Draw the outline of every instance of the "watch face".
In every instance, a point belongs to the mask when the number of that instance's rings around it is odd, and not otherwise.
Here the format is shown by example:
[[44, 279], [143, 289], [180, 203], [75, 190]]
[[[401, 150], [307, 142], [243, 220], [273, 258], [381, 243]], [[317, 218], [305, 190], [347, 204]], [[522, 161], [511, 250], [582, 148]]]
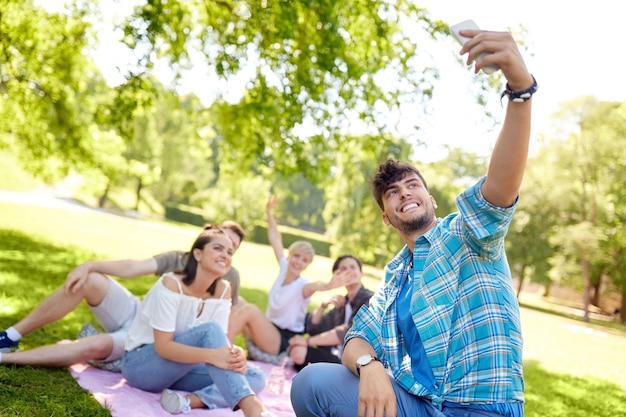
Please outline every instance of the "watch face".
[[374, 359], [374, 357], [370, 355], [363, 355], [357, 359], [357, 363], [359, 366], [363, 366], [366, 365]]

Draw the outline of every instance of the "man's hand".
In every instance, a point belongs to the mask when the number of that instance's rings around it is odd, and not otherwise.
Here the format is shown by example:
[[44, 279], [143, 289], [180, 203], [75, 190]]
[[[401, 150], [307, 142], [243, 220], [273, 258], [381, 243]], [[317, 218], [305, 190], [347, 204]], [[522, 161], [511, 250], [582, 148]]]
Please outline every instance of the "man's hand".
[[[491, 64], [495, 64], [499, 66], [513, 91], [523, 90], [530, 87], [533, 83], [533, 79], [527, 69], [518, 47], [512, 35], [508, 32], [497, 32], [477, 30], [460, 30], [461, 35], [471, 38], [462, 46], [461, 54], [468, 53], [467, 62], [468, 65], [475, 61], [475, 72], [477, 73], [485, 66]], [[486, 53], [478, 59], [477, 58], [483, 53]]]
[[65, 295], [73, 294], [77, 292], [83, 284], [87, 281], [90, 271], [91, 273], [89, 261], [79, 265], [70, 271], [63, 286]]
[[392, 385], [382, 363], [375, 361], [361, 368], [360, 373], [360, 377], [358, 401], [358, 417], [396, 417], [396, 396]]

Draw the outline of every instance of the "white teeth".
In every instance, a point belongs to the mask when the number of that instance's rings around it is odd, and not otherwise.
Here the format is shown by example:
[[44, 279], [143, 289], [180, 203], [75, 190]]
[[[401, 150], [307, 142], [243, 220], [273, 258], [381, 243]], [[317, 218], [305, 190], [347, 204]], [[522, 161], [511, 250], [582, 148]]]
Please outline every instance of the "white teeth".
[[409, 209], [411, 208], [415, 208], [419, 206], [415, 203], [410, 203], [412, 204], [409, 204], [403, 207], [401, 211], [404, 212]]

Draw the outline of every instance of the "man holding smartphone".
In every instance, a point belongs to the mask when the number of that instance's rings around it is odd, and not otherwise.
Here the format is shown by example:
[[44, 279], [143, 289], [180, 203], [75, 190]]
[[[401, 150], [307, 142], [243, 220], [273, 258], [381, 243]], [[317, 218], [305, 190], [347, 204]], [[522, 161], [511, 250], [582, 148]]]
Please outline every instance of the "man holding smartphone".
[[371, 299], [370, 304], [359, 311], [345, 340], [342, 364], [312, 364], [303, 369], [293, 380], [291, 398], [297, 417], [330, 416], [351, 417], [490, 416], [523, 417], [524, 390], [522, 356], [522, 340], [519, 310], [504, 249], [504, 239], [516, 207], [527, 158], [530, 133], [531, 99], [537, 88], [536, 79], [529, 73], [511, 33], [460, 29], [460, 34], [468, 39], [461, 50], [477, 74], [486, 65], [497, 65], [508, 82], [503, 95], [508, 97], [505, 120], [493, 150], [487, 175], [457, 197], [458, 211], [440, 219], [435, 216], [436, 202], [420, 172], [412, 165], [391, 159], [380, 165], [372, 183], [374, 196], [382, 211], [383, 222], [397, 230], [406, 245], [386, 267], [384, 281]]

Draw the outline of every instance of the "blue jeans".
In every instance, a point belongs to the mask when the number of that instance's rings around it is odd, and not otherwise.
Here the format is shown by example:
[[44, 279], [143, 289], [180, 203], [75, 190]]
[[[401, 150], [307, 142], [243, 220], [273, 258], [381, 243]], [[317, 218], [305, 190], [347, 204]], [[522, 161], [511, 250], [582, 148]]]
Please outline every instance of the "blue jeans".
[[[297, 417], [355, 417], [358, 413], [358, 397], [359, 379], [343, 365], [328, 363], [315, 363], [308, 365], [293, 378], [291, 390], [291, 401]], [[484, 411], [461, 408], [454, 408], [446, 407], [441, 411], [434, 407], [429, 400], [410, 394], [390, 378], [396, 397], [397, 417], [495, 417], [501, 415]]]
[[[235, 410], [241, 399], [261, 391], [265, 386], [265, 376], [261, 370], [256, 367], [249, 365], [245, 375], [229, 370], [225, 370], [209, 364], [180, 363], [161, 358], [156, 352], [154, 344], [147, 344], [125, 353], [123, 358], [122, 373], [130, 385], [149, 392], [159, 392], [166, 388], [170, 388], [183, 391], [192, 392], [210, 409], [228, 407]], [[219, 325], [213, 322], [209, 322], [176, 334], [173, 339], [179, 343], [191, 346], [213, 349], [228, 345], [227, 337]]]

